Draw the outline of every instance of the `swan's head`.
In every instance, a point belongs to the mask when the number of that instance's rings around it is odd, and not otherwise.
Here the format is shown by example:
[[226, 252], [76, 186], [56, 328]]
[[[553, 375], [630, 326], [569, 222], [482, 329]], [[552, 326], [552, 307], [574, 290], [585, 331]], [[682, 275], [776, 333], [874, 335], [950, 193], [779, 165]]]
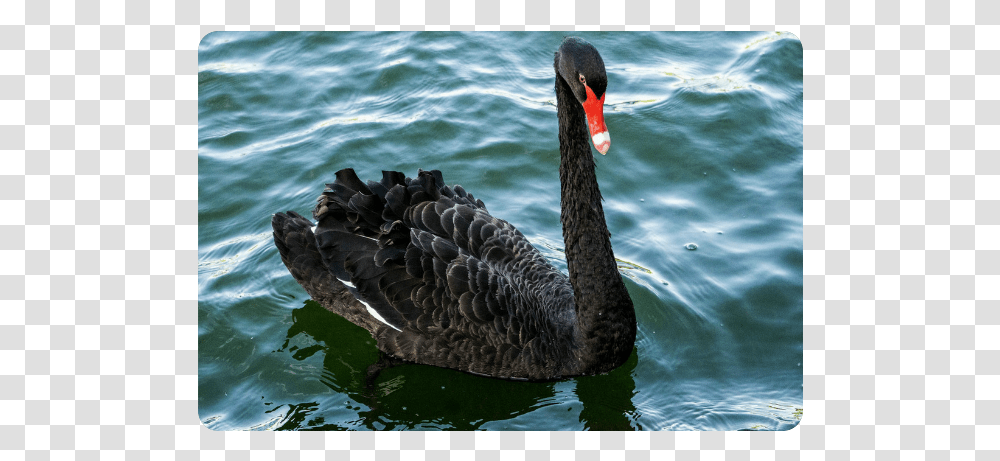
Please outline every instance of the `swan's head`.
[[590, 134], [595, 147], [602, 155], [607, 153], [610, 146], [610, 136], [604, 121], [603, 108], [607, 83], [607, 77], [603, 61], [596, 48], [589, 43], [577, 37], [567, 37], [563, 42], [557, 53], [558, 59], [558, 74], [566, 82], [585, 111]]

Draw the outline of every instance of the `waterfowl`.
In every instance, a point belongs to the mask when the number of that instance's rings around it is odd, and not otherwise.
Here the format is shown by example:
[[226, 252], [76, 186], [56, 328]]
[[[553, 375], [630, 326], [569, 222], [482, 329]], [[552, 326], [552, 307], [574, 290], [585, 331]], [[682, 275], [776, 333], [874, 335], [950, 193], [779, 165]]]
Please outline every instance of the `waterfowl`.
[[636, 332], [635, 310], [617, 267], [603, 210], [590, 143], [603, 155], [610, 148], [610, 138], [602, 113], [608, 83], [604, 63], [596, 48], [580, 38], [565, 38], [555, 55], [554, 63], [560, 152], [561, 218], [569, 276], [551, 265], [512, 224], [491, 215], [483, 202], [459, 186], [446, 186], [441, 171], [419, 171], [415, 179], [393, 171], [384, 171], [381, 180], [362, 182], [351, 168], [340, 170], [316, 202], [313, 214], [316, 224], [295, 212], [277, 213], [272, 218], [274, 240], [284, 264], [309, 295], [327, 309], [368, 330], [383, 353], [396, 359], [506, 379], [547, 380], [609, 372], [626, 361], [633, 350]]

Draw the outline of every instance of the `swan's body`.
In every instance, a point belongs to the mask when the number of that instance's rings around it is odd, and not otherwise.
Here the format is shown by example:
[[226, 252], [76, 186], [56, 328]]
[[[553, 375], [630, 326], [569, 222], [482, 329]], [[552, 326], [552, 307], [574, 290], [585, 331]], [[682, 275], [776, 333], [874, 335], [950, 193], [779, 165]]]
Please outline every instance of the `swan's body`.
[[590, 44], [570, 37], [564, 41], [555, 58], [561, 164], [562, 221], [569, 277], [556, 270], [511, 224], [490, 215], [484, 204], [458, 186], [446, 187], [439, 171], [422, 171], [413, 179], [396, 172], [383, 172], [382, 181], [362, 183], [351, 168], [339, 171], [312, 211], [317, 225], [293, 212], [276, 214], [272, 220], [275, 242], [288, 269], [311, 296], [325, 307], [371, 332], [380, 350], [398, 359], [502, 378], [539, 380], [607, 372], [622, 364], [632, 352], [636, 329], [634, 309], [615, 262], [603, 213], [588, 137], [603, 154], [610, 144], [602, 113], [607, 82], [602, 59]]

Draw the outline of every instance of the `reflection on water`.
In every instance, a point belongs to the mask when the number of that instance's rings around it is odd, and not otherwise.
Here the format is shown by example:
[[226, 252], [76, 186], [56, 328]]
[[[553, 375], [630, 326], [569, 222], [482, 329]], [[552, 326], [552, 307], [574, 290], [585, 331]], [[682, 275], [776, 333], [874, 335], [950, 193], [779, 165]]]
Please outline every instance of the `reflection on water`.
[[[277, 429], [367, 429], [371, 430], [432, 429], [476, 430], [488, 425], [493, 429], [508, 429], [517, 423], [515, 418], [538, 409], [558, 403], [556, 382], [528, 383], [487, 378], [456, 371], [415, 364], [406, 364], [388, 369], [379, 374], [373, 386], [366, 386], [366, 370], [378, 359], [373, 340], [366, 331], [326, 311], [314, 301], [307, 301], [304, 307], [295, 310], [286, 341], [278, 352], [290, 353], [295, 360], [305, 360], [317, 353], [322, 354], [323, 368], [321, 382], [337, 394], [345, 397], [342, 407], [359, 415], [349, 426], [327, 423], [323, 413], [327, 411], [314, 402], [284, 404], [284, 417]], [[580, 379], [574, 391], [582, 407], [579, 420], [588, 428], [624, 429], [639, 428], [630, 419], [635, 410], [630, 401], [636, 387], [631, 375], [638, 359], [634, 352], [629, 361], [611, 374]], [[310, 336], [314, 344], [300, 348], [290, 344], [304, 340], [299, 335]], [[358, 354], [355, 345], [362, 342], [368, 344], [367, 353]]]
[[[323, 363], [318, 381], [333, 393], [318, 401], [290, 402], [268, 402], [260, 399], [261, 410], [271, 418], [248, 429], [289, 430], [477, 430], [483, 429], [528, 430], [518, 418], [546, 407], [578, 409], [580, 425], [561, 429], [612, 430], [633, 430], [656, 429], [642, 425], [642, 414], [633, 401], [637, 393], [633, 376], [639, 358], [636, 350], [621, 367], [605, 375], [580, 377], [571, 381], [530, 383], [486, 378], [456, 371], [415, 364], [404, 364], [384, 370], [372, 384], [366, 384], [367, 369], [379, 359], [374, 341], [366, 331], [327, 311], [314, 301], [309, 300], [292, 312], [293, 322], [282, 345], [274, 354], [286, 354], [296, 361], [305, 362], [315, 357]], [[746, 430], [783, 430], [794, 426], [801, 417], [801, 408], [774, 403], [766, 405], [738, 404], [744, 411], [734, 413], [709, 402], [690, 403], [691, 410], [703, 424], [742, 428]], [[316, 380], [315, 370], [309, 365], [287, 369], [287, 380]], [[225, 427], [218, 415], [202, 419], [207, 426]], [[343, 412], [355, 414], [355, 418], [343, 420]]]
[[[372, 386], [366, 385], [368, 367], [377, 361], [378, 353], [368, 332], [329, 312], [311, 300], [293, 312], [294, 322], [289, 329], [286, 341], [278, 352], [291, 353], [294, 359], [303, 361], [320, 352], [323, 368], [320, 381], [332, 391], [346, 399], [339, 406], [358, 415], [346, 428], [376, 430], [435, 429], [477, 430], [487, 423], [495, 425], [552, 403], [556, 385], [552, 382], [530, 383], [493, 379], [424, 365], [404, 364], [382, 371]], [[324, 413], [330, 411], [310, 402], [290, 404], [289, 415], [280, 429], [330, 429], [345, 428], [340, 425], [328, 425]], [[305, 347], [291, 346], [294, 342], [312, 344]], [[363, 349], [356, 347], [360, 342], [367, 345]]]
[[632, 374], [638, 361], [638, 354], [634, 351], [624, 365], [607, 374], [583, 377], [577, 378], [575, 393], [583, 407], [578, 418], [586, 430], [640, 430], [644, 429], [638, 421], [640, 415], [633, 403], [632, 399], [636, 392], [636, 386]]

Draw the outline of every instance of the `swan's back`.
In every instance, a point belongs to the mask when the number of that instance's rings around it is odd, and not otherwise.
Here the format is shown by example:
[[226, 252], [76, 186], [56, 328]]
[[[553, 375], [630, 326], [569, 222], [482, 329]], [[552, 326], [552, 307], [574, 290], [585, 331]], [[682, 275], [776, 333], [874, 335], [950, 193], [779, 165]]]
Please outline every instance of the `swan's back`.
[[578, 364], [572, 289], [566, 276], [553, 267], [512, 225], [489, 214], [484, 204], [459, 186], [445, 187], [440, 171], [421, 171], [416, 179], [397, 172], [383, 172], [383, 180], [362, 182], [350, 168], [337, 172], [336, 179], [319, 198], [313, 213], [317, 226], [293, 212], [274, 215], [274, 235], [284, 263], [307, 291], [328, 309], [369, 330], [383, 352], [405, 360], [505, 378], [550, 379], [571, 373]]

